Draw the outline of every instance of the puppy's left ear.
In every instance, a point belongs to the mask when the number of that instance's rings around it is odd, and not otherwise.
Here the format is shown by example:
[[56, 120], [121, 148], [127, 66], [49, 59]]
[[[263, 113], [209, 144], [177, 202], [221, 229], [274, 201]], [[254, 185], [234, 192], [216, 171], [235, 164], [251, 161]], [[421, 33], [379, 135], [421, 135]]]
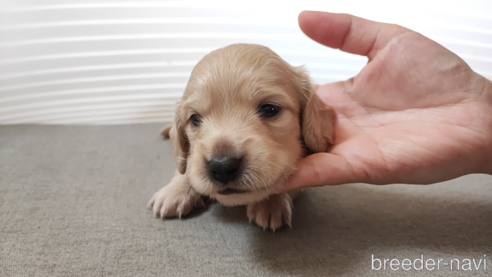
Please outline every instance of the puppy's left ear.
[[185, 174], [187, 166], [187, 161], [189, 149], [189, 142], [185, 132], [185, 125], [184, 127], [185, 122], [181, 115], [181, 102], [178, 102], [175, 112], [175, 118], [174, 123], [169, 130], [169, 134], [171, 141], [173, 145], [173, 150], [175, 158], [177, 169], [181, 174]]
[[301, 130], [304, 142], [309, 149], [314, 153], [327, 151], [329, 146], [334, 143], [334, 115], [332, 109], [321, 100], [314, 90], [310, 78], [303, 67], [294, 67], [295, 83], [299, 96], [300, 104]]

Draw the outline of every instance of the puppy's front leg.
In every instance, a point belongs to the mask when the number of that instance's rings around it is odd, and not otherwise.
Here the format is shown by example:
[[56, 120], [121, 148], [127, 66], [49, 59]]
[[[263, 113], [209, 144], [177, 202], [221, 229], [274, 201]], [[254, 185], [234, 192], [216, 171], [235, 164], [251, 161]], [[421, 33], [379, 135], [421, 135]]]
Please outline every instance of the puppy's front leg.
[[167, 217], [181, 217], [189, 213], [195, 207], [204, 207], [205, 205], [201, 196], [192, 189], [185, 175], [183, 175], [176, 171], [175, 176], [171, 179], [170, 183], [155, 193], [148, 203], [148, 207], [152, 209], [155, 215], [162, 218]]
[[247, 215], [251, 223], [254, 219], [255, 223], [264, 229], [270, 229], [274, 231], [285, 224], [291, 227], [291, 222], [293, 205], [293, 201], [301, 191], [298, 190], [293, 190], [286, 193], [272, 195], [267, 199], [247, 205]]

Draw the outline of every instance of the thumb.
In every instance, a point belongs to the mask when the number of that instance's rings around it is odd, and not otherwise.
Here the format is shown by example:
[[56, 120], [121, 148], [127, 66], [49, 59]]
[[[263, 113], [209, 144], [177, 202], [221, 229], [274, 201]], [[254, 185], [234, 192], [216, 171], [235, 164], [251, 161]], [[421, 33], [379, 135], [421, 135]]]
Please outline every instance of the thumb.
[[398, 35], [409, 30], [396, 25], [380, 23], [353, 16], [348, 14], [341, 14], [313, 11], [304, 11], [299, 14], [298, 20], [301, 30], [310, 38], [319, 43], [329, 47], [339, 49], [345, 52], [366, 56], [371, 60], [392, 39]]
[[300, 188], [307, 187], [329, 185], [335, 185], [354, 182], [357, 181], [356, 177], [351, 166], [343, 157], [328, 153], [316, 153], [301, 160], [297, 165], [298, 169], [289, 179], [285, 185], [280, 189], [283, 191], [287, 191]]

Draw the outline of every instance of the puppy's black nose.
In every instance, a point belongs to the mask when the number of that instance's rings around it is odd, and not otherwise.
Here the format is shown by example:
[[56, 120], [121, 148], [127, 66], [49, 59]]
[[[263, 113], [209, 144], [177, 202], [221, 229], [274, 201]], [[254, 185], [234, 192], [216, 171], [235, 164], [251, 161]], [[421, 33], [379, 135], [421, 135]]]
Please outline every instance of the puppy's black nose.
[[238, 173], [241, 163], [241, 159], [234, 158], [221, 156], [216, 156], [209, 161], [207, 166], [210, 175], [216, 180], [220, 182], [225, 184], [232, 181], [237, 177]]

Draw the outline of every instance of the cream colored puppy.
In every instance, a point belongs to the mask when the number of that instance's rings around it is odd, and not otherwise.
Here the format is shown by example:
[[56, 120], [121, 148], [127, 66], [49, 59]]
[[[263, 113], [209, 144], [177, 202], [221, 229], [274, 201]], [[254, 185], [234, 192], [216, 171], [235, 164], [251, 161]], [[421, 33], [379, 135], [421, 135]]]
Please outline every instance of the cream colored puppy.
[[292, 67], [267, 47], [249, 44], [235, 44], [214, 51], [205, 56], [194, 68], [181, 100], [177, 105], [174, 124], [163, 130], [163, 136], [169, 136], [172, 142], [178, 170], [170, 183], [154, 194], [148, 204], [156, 215], [162, 217], [180, 217], [189, 213], [193, 208], [205, 205], [201, 196], [207, 196], [229, 206], [247, 205], [247, 216], [261, 227], [275, 230], [286, 224], [290, 226], [294, 198], [299, 192], [275, 193], [295, 170], [296, 162], [309, 153], [326, 151], [334, 138], [331, 110], [323, 104], [314, 91], [308, 76], [301, 67]]

